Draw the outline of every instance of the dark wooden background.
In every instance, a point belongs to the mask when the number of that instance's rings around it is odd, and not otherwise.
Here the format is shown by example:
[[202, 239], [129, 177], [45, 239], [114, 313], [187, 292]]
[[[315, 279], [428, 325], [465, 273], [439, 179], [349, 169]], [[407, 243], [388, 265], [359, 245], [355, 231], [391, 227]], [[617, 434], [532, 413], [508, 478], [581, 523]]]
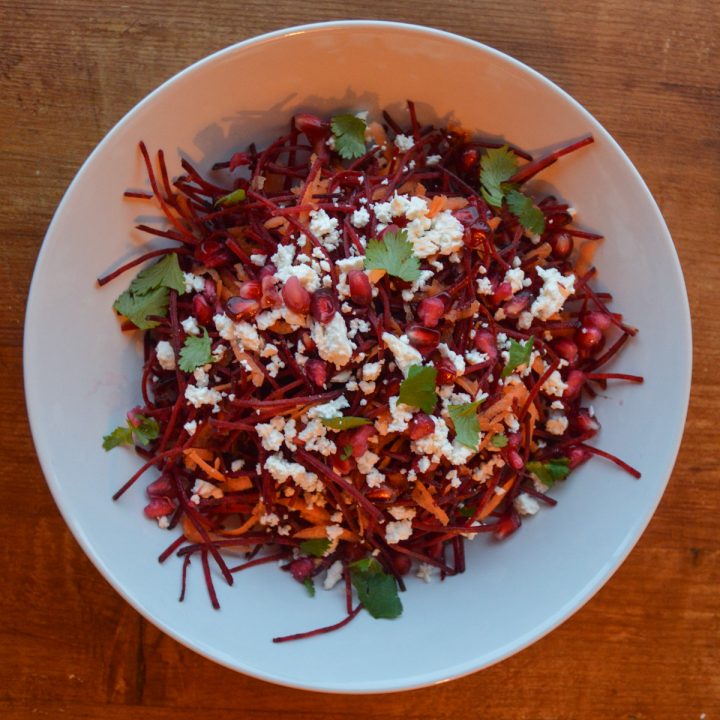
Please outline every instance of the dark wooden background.
[[[0, 1], [0, 326], [2, 479], [0, 493], [0, 717], [10, 719], [34, 717], [132, 719], [220, 717], [257, 718], [491, 718], [501, 720], [720, 718], [720, 435], [718, 431], [720, 344], [719, 286], [720, 280], [720, 168], [718, 36], [720, 5], [712, 0], [654, 1], [607, 0], [471, 2], [318, 0], [314, 3], [207, 0], [92, 2], [84, 0]], [[627, 562], [591, 602], [558, 630], [517, 656], [478, 674], [433, 688], [385, 696], [328, 696], [276, 687], [221, 668], [168, 639], [136, 614], [105, 582], [82, 553], [62, 521], [49, 494], [35, 456], [25, 415], [21, 363], [24, 305], [35, 259], [54, 208], [82, 161], [118, 119], [151, 89], [195, 60], [236, 41], [280, 27], [318, 20], [367, 17], [425, 23], [472, 37], [514, 55], [550, 77], [584, 104], [621, 143], [648, 183], [668, 222], [684, 269], [693, 314], [695, 354], [694, 385], [684, 443], [669, 488], [652, 523]], [[48, 371], [52, 373], [52, 348], [48, 348]]]

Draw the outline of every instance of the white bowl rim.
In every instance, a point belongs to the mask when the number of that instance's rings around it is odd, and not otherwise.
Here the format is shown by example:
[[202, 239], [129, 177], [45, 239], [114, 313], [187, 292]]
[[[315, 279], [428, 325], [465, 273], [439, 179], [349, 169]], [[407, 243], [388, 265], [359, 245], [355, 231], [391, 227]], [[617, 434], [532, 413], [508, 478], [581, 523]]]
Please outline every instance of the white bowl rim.
[[[38, 458], [49, 488], [64, 520], [84, 552], [107, 581], [127, 602], [147, 620], [186, 647], [221, 665], [258, 679], [296, 689], [343, 694], [370, 694], [406, 691], [439, 684], [468, 675], [502, 661], [541, 639], [581, 609], [608, 581], [623, 563], [646, 529], [658, 506], [671, 475], [683, 437], [683, 431], [678, 433], [666, 479], [635, 534], [627, 536], [624, 545], [573, 601], [560, 608], [530, 633], [499, 649], [491, 660], [484, 662], [465, 662], [449, 667], [444, 672], [430, 672], [403, 679], [357, 685], [349, 687], [333, 684], [291, 682], [281, 676], [250, 669], [217, 656], [211, 647], [187, 639], [147, 611], [115, 578], [113, 572], [94, 551], [90, 540], [84, 533], [64, 499], [59, 482], [51, 469], [48, 455], [38, 443], [35, 427], [39, 421], [40, 407], [34, 403], [28, 386], [29, 364], [27, 348], [30, 325], [26, 322], [24, 331], [23, 366], [27, 412]], [[660, 225], [665, 231], [668, 248], [674, 255], [675, 278], [683, 292], [681, 300], [689, 341], [685, 346], [682, 395], [686, 398], [679, 427], [683, 428], [687, 417], [690, 393], [693, 349], [691, 319], [686, 287], [677, 251], [658, 206], [639, 172], [615, 139], [595, 117], [561, 87], [531, 67], [511, 56], [483, 43], [451, 32], [417, 24], [381, 20], [353, 19], [303, 24], [278, 29], [237, 42], [198, 60], [169, 78], [133, 106], [106, 134], [82, 164], [64, 194], [53, 216], [38, 254], [28, 295], [26, 318], [34, 316], [37, 293], [35, 289], [36, 270], [41, 264], [47, 248], [45, 241], [51, 234], [74, 188], [87, 169], [125, 123], [173, 83], [224, 57], [246, 48], [291, 35], [357, 27], [413, 31], [481, 50], [516, 67], [557, 92], [590, 122], [597, 134], [602, 134], [624, 161], [629, 171], [645, 192]]]

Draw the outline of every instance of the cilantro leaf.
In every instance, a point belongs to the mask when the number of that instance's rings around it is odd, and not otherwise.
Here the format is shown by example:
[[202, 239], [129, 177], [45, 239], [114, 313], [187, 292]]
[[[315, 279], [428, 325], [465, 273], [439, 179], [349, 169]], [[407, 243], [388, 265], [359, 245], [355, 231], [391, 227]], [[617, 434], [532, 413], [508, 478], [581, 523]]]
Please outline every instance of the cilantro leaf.
[[399, 598], [395, 578], [385, 573], [376, 558], [368, 557], [355, 562], [350, 565], [351, 581], [356, 590], [360, 601], [373, 618], [393, 619], [402, 614], [402, 604]]
[[302, 541], [300, 544], [300, 550], [307, 555], [315, 557], [322, 557], [329, 547], [331, 542], [326, 538], [321, 538], [319, 539], [313, 539]]
[[177, 254], [171, 253], [166, 255], [159, 261], [140, 271], [130, 285], [129, 292], [133, 295], [143, 295], [160, 287], [172, 288], [180, 293], [184, 292], [185, 286], [184, 275], [179, 266]]
[[128, 421], [126, 425], [117, 427], [108, 435], [104, 436], [102, 446], [107, 451], [119, 446], [132, 444], [136, 442], [146, 448], [151, 441], [157, 439], [160, 433], [160, 429], [159, 425], [155, 419], [146, 417], [138, 414], [135, 418], [137, 425], [133, 424]]
[[400, 383], [398, 402], [418, 408], [427, 413], [431, 413], [436, 405], [438, 397], [436, 391], [437, 370], [434, 366], [412, 365], [408, 370], [407, 378]]
[[331, 117], [331, 128], [334, 139], [335, 149], [343, 159], [352, 159], [360, 157], [366, 153], [365, 138], [366, 124], [362, 119], [350, 114], [346, 114]]
[[470, 448], [476, 449], [479, 442], [480, 425], [476, 410], [483, 401], [478, 401], [448, 406], [448, 412], [453, 422], [458, 442]]
[[505, 145], [500, 148], [489, 148], [481, 160], [480, 179], [482, 194], [487, 203], [497, 208], [501, 206], [506, 190], [503, 186], [517, 170], [517, 155]]
[[311, 577], [306, 577], [303, 584], [307, 591], [310, 597], [315, 597], [316, 590], [313, 581]]
[[528, 340], [521, 344], [512, 339], [510, 341], [509, 356], [508, 361], [501, 374], [502, 379], [508, 376], [518, 367], [528, 363], [530, 358], [534, 341], [534, 336], [531, 336]]
[[340, 456], [341, 460], [346, 460], [350, 458], [352, 456], [353, 450], [352, 446], [348, 445], [344, 445], [346, 446], [343, 446], [343, 450]]
[[242, 188], [238, 188], [232, 192], [219, 198], [215, 201], [216, 205], [220, 205], [227, 206], [237, 204], [245, 200], [246, 198], [246, 191]]
[[119, 426], [108, 435], [104, 436], [103, 439], [102, 447], [107, 451], [119, 446], [128, 444], [132, 444], [132, 434], [129, 428], [124, 426]]
[[364, 417], [348, 416], [343, 417], [329, 418], [320, 418], [323, 425], [337, 431], [346, 430], [365, 425], [371, 424], [370, 420]]
[[493, 436], [490, 441], [492, 445], [499, 448], [505, 448], [508, 444], [508, 439], [506, 435], [502, 433], [498, 433]]
[[134, 426], [130, 424], [128, 425], [136, 439], [143, 447], [147, 447], [151, 441], [157, 439], [160, 434], [160, 428], [158, 423], [155, 419], [142, 416], [137, 416], [138, 424]]
[[561, 480], [567, 477], [570, 472], [569, 463], [569, 458], [565, 457], [553, 458], [546, 462], [531, 461], [526, 464], [526, 470], [534, 474], [545, 485], [549, 487], [553, 486], [557, 480]]
[[384, 269], [388, 274], [409, 282], [417, 280], [420, 276], [420, 261], [413, 253], [413, 245], [407, 240], [407, 231], [403, 229], [396, 232], [386, 232], [382, 240], [372, 239], [368, 242], [366, 249], [365, 264], [365, 269]]
[[476, 510], [477, 509], [466, 505], [458, 509], [458, 514], [462, 517], [469, 518], [473, 516]]
[[212, 362], [211, 341], [207, 329], [203, 327], [203, 336], [200, 337], [188, 335], [180, 352], [179, 369], [185, 372], [193, 372], [196, 368]]
[[129, 290], [121, 294], [113, 304], [113, 308], [121, 315], [125, 317], [141, 330], [146, 330], [158, 326], [158, 321], [148, 319], [149, 316], [166, 316], [169, 300], [169, 292], [167, 287], [159, 287], [145, 294], [135, 295]]
[[545, 219], [543, 213], [535, 204], [532, 199], [516, 189], [512, 189], [506, 196], [506, 201], [509, 209], [517, 218], [523, 227], [527, 230], [535, 234], [539, 235], [543, 233], [545, 229]]

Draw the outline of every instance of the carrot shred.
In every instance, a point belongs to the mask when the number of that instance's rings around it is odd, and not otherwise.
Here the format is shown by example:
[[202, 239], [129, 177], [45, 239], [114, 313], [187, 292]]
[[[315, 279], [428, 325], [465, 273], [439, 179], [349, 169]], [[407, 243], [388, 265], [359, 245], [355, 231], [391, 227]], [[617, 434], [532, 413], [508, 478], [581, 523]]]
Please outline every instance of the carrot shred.
[[440, 523], [444, 526], [448, 524], [449, 518], [447, 514], [434, 500], [427, 488], [418, 480], [415, 484], [411, 497], [417, 504], [437, 518]]
[[494, 493], [490, 498], [486, 504], [475, 517], [476, 520], [482, 520], [488, 517], [497, 507], [502, 501], [507, 493], [516, 481], [516, 476], [512, 476], [502, 487], [503, 493]]

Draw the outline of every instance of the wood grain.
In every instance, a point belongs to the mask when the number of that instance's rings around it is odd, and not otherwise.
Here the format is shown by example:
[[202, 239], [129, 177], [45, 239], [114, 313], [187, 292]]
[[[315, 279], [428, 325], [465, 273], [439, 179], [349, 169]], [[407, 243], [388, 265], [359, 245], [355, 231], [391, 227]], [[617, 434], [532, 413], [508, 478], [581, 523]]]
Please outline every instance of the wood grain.
[[[189, 0], [161, 3], [137, 0], [122, 3], [49, 0], [22, 2], [0, 1], [0, 177], [4, 178], [0, 219], [0, 362], [2, 370], [0, 432], [5, 470], [0, 488], [0, 569], [0, 717], [10, 720], [35, 716], [148, 720], [196, 718], [199, 714], [260, 718], [455, 718], [462, 717], [525, 720], [700, 718], [720, 717], [720, 484], [717, 409], [720, 405], [720, 316], [718, 312], [720, 265], [718, 182], [720, 167], [718, 34], [720, 5], [709, 0], [638, 2], [576, 0], [572, 3], [520, 0], [492, 3], [463, 0], [400, 2], [317, 1], [312, 5], [280, 0], [274, 3]], [[185, 649], [144, 621], [108, 586], [83, 555], [58, 514], [35, 458], [24, 409], [21, 361], [23, 311], [34, 261], [52, 213], [81, 162], [112, 125], [152, 88], [193, 61], [235, 41], [279, 27], [316, 20], [364, 17], [427, 23], [486, 42], [521, 59], [553, 79], [586, 106], [622, 144], [652, 190], [670, 227], [685, 274], [693, 315], [695, 360], [693, 392], [685, 439], [668, 491], [640, 544], [606, 587], [562, 627], [515, 657], [482, 672], [438, 687], [382, 697], [321, 695], [275, 687], [226, 670]]]

